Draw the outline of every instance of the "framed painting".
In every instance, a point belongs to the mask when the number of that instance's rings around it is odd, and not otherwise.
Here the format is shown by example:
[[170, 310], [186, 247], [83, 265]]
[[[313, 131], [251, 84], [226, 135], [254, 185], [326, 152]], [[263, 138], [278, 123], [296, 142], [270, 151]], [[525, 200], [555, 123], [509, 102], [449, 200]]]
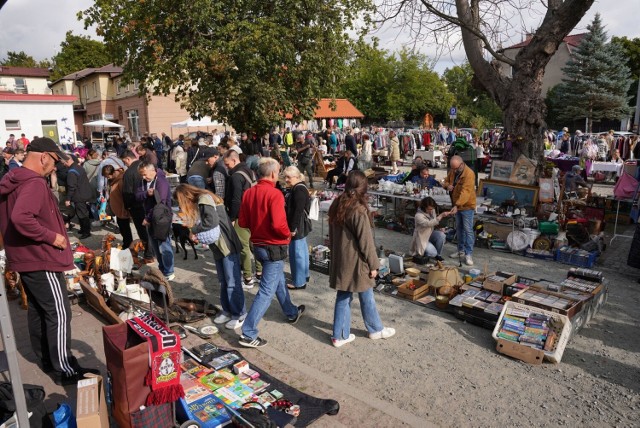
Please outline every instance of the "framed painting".
[[523, 155], [521, 155], [516, 161], [514, 166], [510, 177], [509, 182], [516, 184], [525, 185], [533, 185], [535, 182], [535, 175], [537, 164], [528, 158]]
[[496, 160], [492, 162], [490, 174], [490, 180], [495, 181], [501, 181], [508, 182], [513, 172], [514, 166], [514, 162]]
[[478, 195], [492, 200], [492, 205], [500, 205], [506, 201], [515, 201], [517, 206], [521, 207], [528, 206], [536, 207], [538, 202], [539, 187], [519, 185], [496, 181], [488, 180], [479, 180]]

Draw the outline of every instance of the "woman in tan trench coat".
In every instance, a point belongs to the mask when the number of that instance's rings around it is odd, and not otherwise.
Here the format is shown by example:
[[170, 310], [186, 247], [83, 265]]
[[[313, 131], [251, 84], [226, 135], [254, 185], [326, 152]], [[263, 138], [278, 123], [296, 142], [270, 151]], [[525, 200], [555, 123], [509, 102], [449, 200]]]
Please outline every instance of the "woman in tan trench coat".
[[372, 223], [367, 201], [367, 179], [363, 172], [355, 170], [350, 173], [345, 184], [345, 191], [332, 204], [329, 210], [329, 230], [332, 259], [330, 271], [330, 286], [337, 291], [334, 314], [332, 342], [335, 347], [339, 347], [354, 340], [356, 335], [350, 333], [351, 316], [350, 307], [354, 292], [358, 293], [361, 311], [370, 339], [387, 339], [395, 334], [394, 328], [385, 328], [380, 320], [375, 303], [373, 291], [379, 263], [372, 232]]

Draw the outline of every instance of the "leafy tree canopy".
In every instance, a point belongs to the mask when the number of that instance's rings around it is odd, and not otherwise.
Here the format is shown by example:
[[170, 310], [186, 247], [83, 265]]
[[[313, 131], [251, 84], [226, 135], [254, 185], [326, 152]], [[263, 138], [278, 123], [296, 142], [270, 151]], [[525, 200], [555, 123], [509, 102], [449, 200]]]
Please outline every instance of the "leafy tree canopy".
[[78, 14], [87, 26], [96, 25], [98, 34], [102, 36], [115, 63], [123, 66], [125, 79], [145, 82], [140, 88], [147, 94], [173, 94], [193, 116], [209, 115], [227, 121], [237, 129], [262, 131], [279, 122], [289, 113], [296, 120], [312, 117], [319, 98], [333, 96], [343, 74], [351, 43], [346, 31], [352, 29], [354, 20], [370, 7], [370, 0], [327, 0], [323, 1], [269, 0], [177, 0], [140, 1], [116, 0], [96, 0], [93, 6]]
[[93, 40], [86, 36], [82, 36], [74, 35], [70, 30], [66, 34], [65, 39], [61, 44], [61, 50], [53, 58], [54, 66], [52, 76], [53, 81], [66, 75], [86, 68], [97, 67], [101, 67], [110, 63], [105, 44], [99, 41]]
[[563, 71], [566, 75], [561, 84], [557, 87], [555, 94], [561, 101], [564, 107], [560, 112], [562, 118], [573, 120], [587, 117], [588, 121], [587, 131], [591, 132], [591, 121], [607, 118], [611, 119], [620, 118], [629, 113], [627, 94], [631, 83], [630, 74], [622, 51], [615, 45], [607, 44], [607, 35], [602, 26], [600, 15], [596, 14], [594, 20], [588, 27], [589, 31], [575, 50]]
[[342, 95], [351, 100], [365, 115], [367, 119], [375, 122], [398, 121], [402, 120], [413, 121], [421, 121], [426, 113], [434, 115], [444, 115], [453, 98], [434, 71], [425, 56], [403, 49], [395, 54], [379, 49], [376, 40], [372, 46], [359, 42], [354, 51], [353, 60], [349, 63], [344, 82], [341, 88]]
[[472, 84], [472, 80], [474, 75], [473, 70], [467, 61], [463, 65], [444, 70], [443, 79], [446, 84], [448, 89], [455, 97], [454, 105], [458, 107], [458, 116], [457, 123], [470, 126], [479, 130], [486, 128], [490, 128], [496, 123], [502, 122], [502, 111], [492, 98], [489, 97], [486, 91], [475, 88]]
[[29, 55], [23, 51], [17, 52], [12, 51], [8, 51], [6, 58], [3, 58], [0, 62], [2, 65], [7, 66], [35, 68], [37, 67], [46, 68], [50, 67], [51, 63], [49, 60], [37, 61], [30, 55]]
[[637, 102], [637, 96], [638, 86], [640, 79], [640, 38], [629, 39], [626, 37], [613, 37], [611, 43], [623, 52], [623, 56], [627, 59], [627, 65], [630, 69], [633, 80], [634, 80], [629, 90], [629, 94], [631, 97], [629, 105], [635, 106]]

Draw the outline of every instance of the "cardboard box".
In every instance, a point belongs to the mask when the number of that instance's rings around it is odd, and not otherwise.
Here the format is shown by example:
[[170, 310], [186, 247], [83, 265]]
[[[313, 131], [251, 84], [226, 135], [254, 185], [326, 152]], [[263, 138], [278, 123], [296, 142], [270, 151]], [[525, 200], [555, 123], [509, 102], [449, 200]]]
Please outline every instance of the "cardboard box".
[[105, 396], [103, 377], [91, 375], [91, 376], [79, 381], [77, 385], [77, 397], [76, 412], [77, 428], [109, 428], [109, 420]]
[[486, 233], [490, 234], [495, 238], [505, 241], [510, 233], [514, 231], [514, 226], [511, 224], [505, 224], [494, 222], [485, 222], [483, 225], [483, 229]]
[[[541, 288], [539, 288], [534, 285], [528, 289], [520, 291], [512, 296], [512, 300], [516, 302], [544, 309], [548, 311], [566, 315], [569, 319], [573, 319], [583, 306], [584, 301], [571, 298], [565, 294], [552, 292]], [[563, 308], [554, 307], [551, 301], [555, 301], [567, 301], [569, 305]], [[526, 297], [527, 293], [533, 293], [545, 299], [539, 299], [533, 300]]]
[[[504, 287], [512, 284], [516, 282], [517, 277], [515, 274], [504, 272], [497, 272], [492, 275], [488, 275], [483, 282], [483, 288], [487, 290], [495, 292], [503, 295], [504, 291]], [[492, 277], [499, 276], [504, 279], [497, 280]]]
[[502, 339], [497, 340], [496, 350], [500, 353], [507, 355], [532, 365], [541, 365], [544, 357], [544, 351], [521, 345], [520, 344]]
[[398, 292], [401, 296], [410, 300], [416, 300], [424, 296], [429, 290], [429, 285], [424, 281], [417, 279], [411, 279], [398, 287]]

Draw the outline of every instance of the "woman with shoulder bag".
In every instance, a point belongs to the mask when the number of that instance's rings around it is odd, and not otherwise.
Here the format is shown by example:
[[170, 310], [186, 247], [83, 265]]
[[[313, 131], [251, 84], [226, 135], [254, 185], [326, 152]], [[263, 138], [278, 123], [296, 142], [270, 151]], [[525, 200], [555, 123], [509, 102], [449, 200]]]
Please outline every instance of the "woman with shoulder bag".
[[362, 171], [354, 170], [347, 177], [344, 192], [332, 203], [328, 213], [329, 223], [330, 249], [333, 256], [330, 266], [330, 286], [337, 291], [334, 314], [332, 342], [335, 347], [339, 347], [354, 340], [356, 335], [350, 333], [350, 306], [354, 292], [358, 293], [361, 310], [365, 325], [371, 339], [384, 339], [392, 337], [395, 333], [395, 329], [384, 327], [377, 311], [374, 298], [373, 288], [380, 264], [376, 250], [372, 232], [373, 224], [367, 201], [367, 178]]
[[306, 288], [309, 275], [309, 254], [307, 240], [306, 238], [311, 231], [311, 223], [308, 217], [308, 212], [311, 200], [309, 192], [304, 183], [304, 177], [298, 168], [294, 166], [289, 166], [284, 171], [285, 181], [290, 189], [285, 198], [285, 208], [289, 230], [291, 231], [291, 241], [289, 245], [289, 253], [291, 273], [293, 284], [287, 284], [287, 288], [291, 290], [304, 289]]
[[241, 276], [240, 253], [242, 245], [226, 213], [223, 200], [210, 191], [186, 184], [179, 184], [174, 193], [174, 197], [178, 202], [185, 227], [191, 228], [191, 240], [208, 245], [214, 256], [220, 287], [220, 303], [223, 310], [213, 321], [217, 324], [225, 324], [226, 329], [237, 329], [243, 325], [246, 314], [246, 310]]

